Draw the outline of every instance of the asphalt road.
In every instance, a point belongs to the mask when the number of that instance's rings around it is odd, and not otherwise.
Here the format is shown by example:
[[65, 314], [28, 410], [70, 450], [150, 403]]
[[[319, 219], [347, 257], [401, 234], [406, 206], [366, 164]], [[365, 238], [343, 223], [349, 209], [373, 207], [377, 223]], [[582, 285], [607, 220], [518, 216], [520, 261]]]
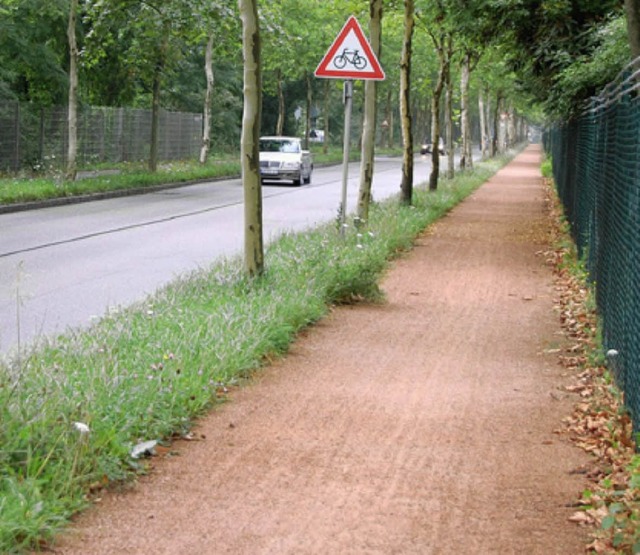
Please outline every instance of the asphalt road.
[[[113, 307], [124, 306], [141, 299], [182, 274], [209, 265], [219, 257], [240, 254], [243, 242], [243, 202], [241, 181], [237, 179], [220, 182], [199, 184], [134, 196], [0, 215], [0, 353], [5, 354], [45, 336], [53, 336], [74, 328], [87, 325]], [[263, 220], [265, 241], [269, 241], [284, 232], [301, 230], [337, 218], [341, 194], [342, 166], [315, 169], [312, 184], [298, 188], [283, 184], [268, 184], [263, 189]], [[372, 196], [378, 200], [399, 193], [401, 159], [379, 158], [376, 162]], [[351, 164], [349, 172], [347, 211], [355, 209], [359, 179], [359, 164]], [[427, 181], [430, 169], [430, 160], [416, 156], [415, 184]]]

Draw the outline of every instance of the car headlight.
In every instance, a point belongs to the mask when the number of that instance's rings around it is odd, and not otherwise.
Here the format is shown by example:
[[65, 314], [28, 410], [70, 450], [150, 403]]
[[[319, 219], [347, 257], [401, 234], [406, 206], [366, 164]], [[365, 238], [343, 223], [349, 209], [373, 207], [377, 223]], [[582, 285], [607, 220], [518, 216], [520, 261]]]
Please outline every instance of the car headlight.
[[283, 169], [291, 170], [295, 170], [299, 169], [300, 165], [300, 163], [298, 162], [285, 162], [283, 165]]

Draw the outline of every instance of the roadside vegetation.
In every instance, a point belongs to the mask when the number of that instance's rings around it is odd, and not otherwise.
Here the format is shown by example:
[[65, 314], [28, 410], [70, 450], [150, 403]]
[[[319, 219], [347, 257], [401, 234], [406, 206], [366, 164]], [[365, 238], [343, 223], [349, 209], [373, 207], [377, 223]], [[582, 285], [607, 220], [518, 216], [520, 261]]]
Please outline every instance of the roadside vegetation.
[[483, 161], [476, 169], [459, 174], [454, 180], [445, 181], [436, 193], [417, 188], [414, 207], [401, 206], [396, 199], [373, 204], [369, 222], [351, 222], [342, 239], [334, 223], [306, 233], [285, 235], [269, 246], [265, 275], [254, 279], [246, 277], [239, 259], [226, 259], [174, 282], [139, 304], [110, 314], [89, 330], [66, 334], [50, 342], [43, 342], [0, 363], [0, 538], [0, 552], [15, 553], [49, 542], [75, 512], [86, 506], [97, 491], [111, 484], [126, 481], [145, 469], [144, 452], [152, 451], [157, 441], [168, 446], [174, 437], [188, 437], [194, 419], [224, 399], [228, 388], [239, 384], [269, 360], [286, 352], [297, 332], [321, 318], [332, 304], [363, 301], [378, 302], [384, 298], [377, 284], [390, 259], [409, 249], [418, 234], [490, 177], [506, 160]]
[[587, 547], [588, 554], [640, 554], [640, 457], [637, 453], [637, 441], [629, 414], [624, 405], [624, 395], [615, 382], [615, 353], [604, 354], [599, 330], [600, 326], [596, 310], [594, 284], [590, 282], [584, 261], [579, 258], [559, 201], [552, 187], [551, 162], [548, 158], [542, 165], [542, 174], [548, 179], [549, 203], [552, 225], [552, 248], [546, 254], [547, 261], [554, 267], [557, 294], [557, 310], [570, 345], [558, 355], [560, 364], [568, 370], [576, 380], [565, 389], [576, 395], [576, 403], [572, 414], [566, 417], [559, 433], [567, 435], [574, 444], [589, 453], [592, 458], [590, 464], [574, 471], [584, 474], [591, 484], [576, 503], [576, 511], [569, 519], [578, 525], [592, 527], [592, 541]]
[[[61, 171], [51, 171], [44, 173], [0, 178], [0, 206], [78, 196], [102, 194], [118, 191], [137, 190], [168, 184], [178, 184], [240, 176], [239, 152], [226, 154], [211, 155], [204, 166], [195, 160], [160, 164], [156, 172], [149, 172], [144, 162], [104, 165], [89, 168], [79, 174], [81, 178], [73, 181], [65, 180]], [[315, 165], [338, 163], [342, 161], [342, 148], [332, 147], [324, 154], [321, 145], [313, 146], [312, 152]], [[378, 150], [379, 155], [399, 155], [400, 148]], [[351, 160], [359, 159], [359, 152], [351, 151]]]

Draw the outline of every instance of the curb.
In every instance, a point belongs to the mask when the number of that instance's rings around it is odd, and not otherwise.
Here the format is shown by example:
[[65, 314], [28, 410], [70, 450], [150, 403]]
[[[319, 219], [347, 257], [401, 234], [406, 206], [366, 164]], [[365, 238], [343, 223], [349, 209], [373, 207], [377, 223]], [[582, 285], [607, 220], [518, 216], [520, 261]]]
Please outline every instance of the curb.
[[240, 176], [225, 176], [222, 177], [163, 184], [146, 187], [108, 191], [88, 194], [54, 198], [43, 200], [11, 204], [0, 205], [0, 215], [5, 214], [68, 205], [122, 197], [140, 195], [170, 189], [205, 183], [211, 183], [236, 178]]

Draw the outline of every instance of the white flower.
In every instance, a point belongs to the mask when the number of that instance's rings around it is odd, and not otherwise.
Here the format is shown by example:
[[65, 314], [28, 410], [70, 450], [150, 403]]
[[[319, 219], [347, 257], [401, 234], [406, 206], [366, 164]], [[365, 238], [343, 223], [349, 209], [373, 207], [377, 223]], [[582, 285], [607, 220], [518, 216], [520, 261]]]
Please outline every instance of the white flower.
[[74, 422], [73, 425], [76, 430], [80, 432], [80, 434], [87, 434], [91, 431], [88, 425], [84, 423], [80, 422]]

